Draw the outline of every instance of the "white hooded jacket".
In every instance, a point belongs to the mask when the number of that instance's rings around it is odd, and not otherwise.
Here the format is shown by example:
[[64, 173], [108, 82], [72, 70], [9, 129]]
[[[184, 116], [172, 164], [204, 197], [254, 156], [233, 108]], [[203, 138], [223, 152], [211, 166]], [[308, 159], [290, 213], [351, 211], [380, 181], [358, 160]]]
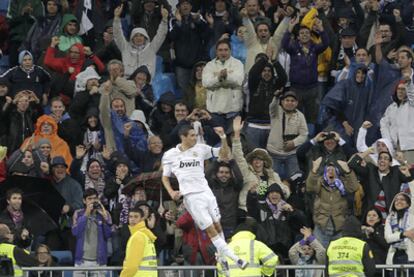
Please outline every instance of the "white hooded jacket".
[[[395, 159], [394, 158], [395, 154], [395, 150], [391, 142], [386, 138], [381, 138], [374, 142], [372, 145], [375, 151], [375, 153], [368, 155], [371, 159], [373, 164], [377, 166], [378, 156], [378, 152], [377, 147], [376, 145], [378, 141], [383, 142], [387, 147], [389, 151], [389, 152], [393, 158], [392, 161], [392, 166], [398, 166], [401, 164]], [[359, 130], [357, 138], [357, 148], [358, 152], [363, 152], [365, 151], [369, 148], [366, 144], [365, 140], [367, 133], [367, 129], [361, 127]]]
[[[128, 78], [137, 68], [143, 65], [147, 66], [152, 78], [154, 77], [156, 64], [156, 54], [164, 41], [166, 37], [168, 30], [167, 22], [163, 20], [160, 23], [157, 32], [152, 41], [151, 42], [147, 32], [144, 28], [134, 28], [131, 33], [129, 43], [125, 38], [122, 31], [121, 22], [120, 18], [114, 18], [113, 25], [113, 30], [114, 40], [117, 46], [120, 50], [122, 54], [122, 60], [125, 68], [124, 77]], [[137, 34], [141, 34], [147, 39], [143, 47], [137, 47], [133, 45], [132, 38]]]
[[[384, 237], [386, 241], [390, 244], [387, 255], [386, 262], [387, 265], [393, 265], [393, 259], [395, 252], [398, 250], [392, 246], [392, 244], [401, 240], [401, 231], [395, 231], [393, 232], [391, 224], [391, 219], [392, 213], [395, 213], [395, 211], [392, 211], [392, 208], [390, 208], [390, 214], [387, 216], [384, 228]], [[407, 247], [405, 251], [408, 257], [408, 262], [414, 262], [414, 242], [408, 238], [403, 239]], [[405, 225], [405, 230], [408, 230], [414, 228], [414, 206], [412, 202], [408, 210], [408, 214], [407, 221]], [[409, 199], [413, 199], [414, 189], [414, 181], [410, 181], [409, 184], [411, 195], [409, 195]], [[401, 192], [395, 196], [390, 207], [394, 206], [395, 198], [400, 194], [406, 194]], [[401, 224], [402, 219], [400, 219], [398, 224]]]
[[[410, 150], [414, 150], [414, 122], [413, 118], [414, 112], [414, 103], [409, 97], [407, 101], [399, 104], [395, 101], [388, 106], [380, 122], [381, 130], [381, 134], [383, 138], [389, 139], [392, 143], [394, 147], [399, 146], [402, 151]], [[407, 94], [412, 94], [414, 89], [414, 88], [411, 84], [407, 89]]]

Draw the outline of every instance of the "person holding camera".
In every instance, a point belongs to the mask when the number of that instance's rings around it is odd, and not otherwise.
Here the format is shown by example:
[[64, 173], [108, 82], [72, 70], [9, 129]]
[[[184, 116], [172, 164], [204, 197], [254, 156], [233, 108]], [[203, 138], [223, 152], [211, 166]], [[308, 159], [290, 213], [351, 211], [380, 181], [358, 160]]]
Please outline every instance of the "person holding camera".
[[267, 144], [267, 148], [273, 160], [273, 169], [280, 175], [282, 179], [287, 179], [299, 170], [296, 154], [296, 149], [305, 142], [308, 135], [308, 129], [305, 117], [297, 108], [298, 104], [297, 94], [292, 91], [288, 91], [282, 94], [275, 95], [269, 107], [271, 124], [271, 128]]
[[312, 160], [316, 160], [318, 157], [322, 157], [322, 161], [321, 163], [323, 166], [327, 164], [331, 161], [342, 160], [348, 160], [355, 152], [354, 148], [350, 144], [345, 142], [337, 132], [331, 131], [328, 127], [326, 129], [319, 133], [314, 137], [303, 144], [298, 148], [296, 154], [301, 167], [301, 169], [303, 165], [303, 171], [306, 173], [312, 169]]
[[[98, 199], [98, 193], [94, 188], [89, 188], [85, 190], [83, 197], [85, 208], [76, 211], [73, 216], [72, 234], [76, 237], [75, 263], [75, 267], [90, 267], [106, 265], [107, 261], [107, 243], [111, 236], [111, 217], [109, 213]], [[104, 276], [106, 272], [100, 271], [102, 272], [89, 272], [88, 276]], [[87, 273], [80, 271], [74, 273], [75, 277], [83, 276]]]

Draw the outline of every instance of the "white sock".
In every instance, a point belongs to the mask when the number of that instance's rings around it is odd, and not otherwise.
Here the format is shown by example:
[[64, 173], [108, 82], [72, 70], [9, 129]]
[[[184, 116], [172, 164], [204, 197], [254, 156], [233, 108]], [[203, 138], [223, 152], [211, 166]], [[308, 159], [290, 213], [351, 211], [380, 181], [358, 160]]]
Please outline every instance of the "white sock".
[[215, 236], [216, 237], [211, 238], [211, 240], [213, 244], [216, 248], [219, 253], [228, 257], [234, 261], [236, 264], [239, 259], [239, 257], [235, 255], [233, 251], [229, 248], [224, 239], [219, 235]]

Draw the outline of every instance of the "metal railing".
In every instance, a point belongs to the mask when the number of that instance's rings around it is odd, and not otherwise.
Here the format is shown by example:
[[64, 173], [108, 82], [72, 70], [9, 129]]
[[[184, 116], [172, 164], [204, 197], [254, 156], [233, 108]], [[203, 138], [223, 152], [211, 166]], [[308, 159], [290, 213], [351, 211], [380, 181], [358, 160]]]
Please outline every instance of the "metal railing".
[[[71, 266], [69, 267], [26, 267], [22, 268], [24, 272], [24, 276], [53, 277], [60, 276], [64, 277], [73, 275], [80, 276], [78, 272], [82, 272], [83, 276], [90, 277], [95, 276], [118, 277], [123, 267], [75, 267]], [[198, 277], [217, 276], [216, 266], [158, 266], [158, 270], [159, 276], [163, 276], [168, 277], [172, 276], [177, 277]], [[376, 265], [377, 270], [380, 270], [382, 277], [387, 277], [414, 276], [414, 264], [403, 264], [399, 265]], [[273, 276], [294, 277], [296, 270], [316, 270], [320, 271], [322, 277], [325, 277], [325, 265], [278, 265]]]

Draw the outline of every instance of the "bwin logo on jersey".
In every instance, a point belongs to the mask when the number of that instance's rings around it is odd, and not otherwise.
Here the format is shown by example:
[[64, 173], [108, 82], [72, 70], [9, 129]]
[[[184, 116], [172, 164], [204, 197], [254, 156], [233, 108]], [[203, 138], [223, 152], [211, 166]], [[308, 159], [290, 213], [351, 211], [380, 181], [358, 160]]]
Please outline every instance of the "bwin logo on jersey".
[[192, 167], [196, 167], [200, 166], [200, 161], [194, 160], [192, 161], [180, 161], [179, 169], [180, 168]]

